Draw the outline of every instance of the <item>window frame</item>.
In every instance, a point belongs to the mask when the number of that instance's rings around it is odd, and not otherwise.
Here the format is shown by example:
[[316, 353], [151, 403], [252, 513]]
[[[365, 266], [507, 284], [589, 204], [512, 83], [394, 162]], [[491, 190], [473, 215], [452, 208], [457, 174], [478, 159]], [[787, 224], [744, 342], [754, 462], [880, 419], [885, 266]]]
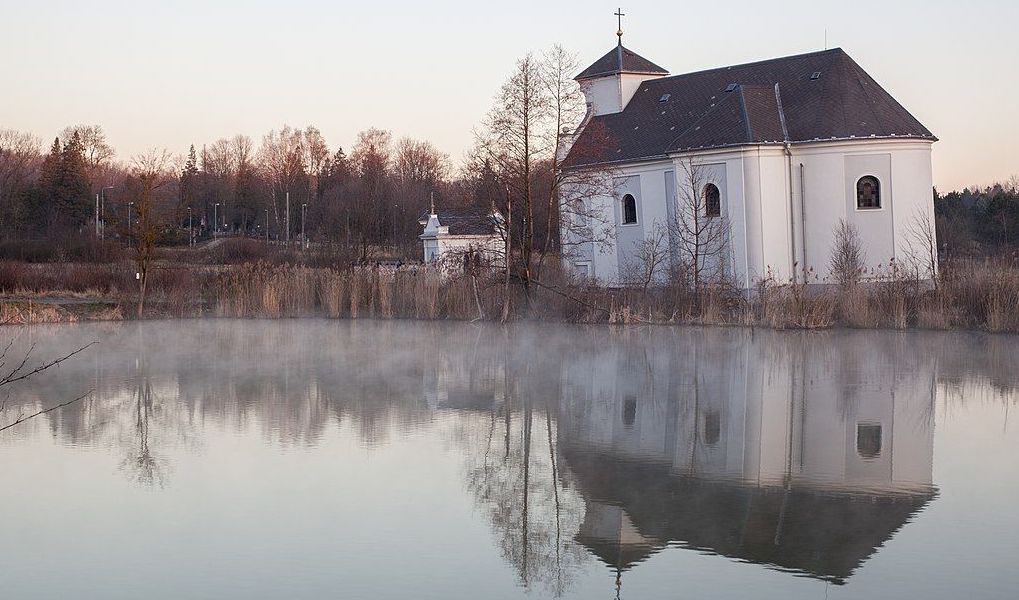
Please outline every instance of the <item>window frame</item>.
[[623, 400], [623, 409], [621, 419], [625, 428], [630, 429], [635, 425], [637, 413], [637, 396], [634, 394], [625, 394]]
[[[721, 191], [719, 187], [712, 182], [707, 182], [702, 190], [702, 194], [705, 204], [704, 208], [705, 210], [705, 218], [713, 219], [716, 218], [721, 218], [722, 214], [722, 206]], [[713, 215], [710, 210], [708, 193], [711, 188], [717, 193], [717, 213]]]
[[[636, 196], [631, 193], [625, 193], [620, 201], [620, 226], [636, 226], [640, 224], [640, 219], [638, 205]], [[633, 215], [634, 219], [631, 223], [627, 221], [626, 208], [627, 198], [630, 198], [633, 202]]]
[[[884, 429], [882, 424], [878, 422], [866, 421], [862, 421], [856, 423], [855, 448], [858, 457], [863, 460], [868, 461], [873, 461], [881, 458], [884, 448]], [[876, 451], [870, 448], [861, 448], [861, 442], [870, 439], [875, 439], [871, 436], [876, 432], [877, 436], [877, 444]]]
[[[876, 175], [870, 174], [864, 174], [857, 178], [853, 190], [855, 210], [859, 212], [869, 212], [886, 210], [883, 191], [883, 185], [880, 178]], [[877, 205], [869, 207], [862, 207], [860, 203], [860, 189], [861, 183], [866, 179], [871, 179], [875, 182], [876, 188], [876, 195]]]
[[702, 444], [708, 447], [716, 447], [721, 440], [722, 428], [722, 415], [720, 411], [716, 409], [709, 409], [703, 413], [701, 435], [701, 440]]
[[[583, 278], [588, 281], [593, 280], [593, 264], [591, 260], [579, 260], [573, 262], [574, 274]], [[578, 271], [583, 268], [586, 271], [582, 274], [578, 272]]]

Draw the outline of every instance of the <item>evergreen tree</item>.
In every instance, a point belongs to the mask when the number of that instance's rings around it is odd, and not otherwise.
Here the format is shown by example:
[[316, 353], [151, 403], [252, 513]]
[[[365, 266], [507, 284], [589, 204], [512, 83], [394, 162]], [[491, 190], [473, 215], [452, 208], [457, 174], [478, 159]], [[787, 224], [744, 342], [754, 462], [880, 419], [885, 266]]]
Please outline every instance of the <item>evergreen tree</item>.
[[87, 221], [91, 213], [90, 188], [87, 165], [84, 156], [84, 148], [79, 135], [76, 131], [65, 145], [61, 155], [59, 185], [54, 199], [58, 220], [73, 227], [79, 227]]
[[234, 218], [243, 231], [250, 231], [258, 221], [259, 217], [258, 213], [259, 206], [256, 185], [256, 175], [251, 165], [247, 163], [241, 163], [238, 168], [234, 182]]
[[30, 203], [29, 212], [29, 219], [38, 230], [43, 229], [53, 222], [57, 215], [56, 202], [59, 193], [61, 173], [62, 149], [59, 138], [55, 138], [49, 152], [45, 157], [41, 165], [38, 185]]
[[196, 190], [199, 172], [196, 151], [193, 143], [190, 147], [189, 153], [179, 179], [180, 208], [183, 213], [187, 208], [193, 207], [196, 199]]

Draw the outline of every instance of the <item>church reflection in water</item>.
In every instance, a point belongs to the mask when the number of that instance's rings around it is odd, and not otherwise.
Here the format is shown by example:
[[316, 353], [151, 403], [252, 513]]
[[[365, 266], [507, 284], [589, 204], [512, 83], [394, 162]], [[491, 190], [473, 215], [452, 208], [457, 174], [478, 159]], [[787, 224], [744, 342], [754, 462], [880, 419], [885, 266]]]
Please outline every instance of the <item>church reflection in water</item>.
[[[485, 519], [499, 551], [524, 586], [564, 595], [594, 557], [608, 565], [620, 584], [627, 571], [667, 548], [685, 548], [839, 584], [847, 582], [860, 566], [936, 497], [932, 476], [935, 386], [970, 377], [952, 363], [959, 347], [917, 334], [882, 334], [871, 332], [785, 333], [731, 329], [488, 328], [438, 324], [285, 322], [222, 322], [204, 323], [201, 331], [156, 324], [134, 324], [111, 331], [101, 352], [62, 367], [59, 376], [29, 384], [16, 401], [42, 406], [48, 398], [71, 397], [93, 383], [97, 398], [48, 416], [45, 427], [66, 443], [120, 448], [122, 470], [138, 485], [173, 486], [174, 465], [182, 453], [200, 451], [205, 440], [244, 433], [272, 445], [314, 447], [336, 435], [355, 436], [365, 447], [380, 447], [412, 430], [447, 438], [451, 459], [462, 463], [463, 483], [445, 493], [472, 495], [476, 513]], [[990, 347], [970, 349], [973, 362], [1005, 373], [1015, 365], [991, 359], [1013, 356]], [[372, 473], [381, 480], [397, 481], [406, 475], [398, 470]], [[153, 348], [143, 341], [155, 335], [165, 343]], [[56, 335], [39, 343], [69, 344]]]
[[797, 337], [793, 343], [775, 333], [716, 333], [682, 335], [669, 352], [654, 352], [638, 343], [591, 348], [564, 359], [557, 437], [564, 468], [568, 468], [583, 496], [585, 514], [575, 539], [621, 575], [663, 548], [675, 546], [722, 555], [841, 584], [936, 495], [932, 482], [935, 361], [899, 344], [874, 344], [873, 338], [846, 333], [815, 339]]

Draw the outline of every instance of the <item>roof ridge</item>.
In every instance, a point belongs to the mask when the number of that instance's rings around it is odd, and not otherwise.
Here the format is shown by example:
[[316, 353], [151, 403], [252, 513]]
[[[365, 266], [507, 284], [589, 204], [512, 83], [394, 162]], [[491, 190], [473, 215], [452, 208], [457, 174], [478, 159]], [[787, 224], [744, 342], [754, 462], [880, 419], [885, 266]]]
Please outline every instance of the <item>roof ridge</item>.
[[774, 86], [774, 92], [782, 129], [784, 142], [788, 143], [790, 140], [784, 108], [781, 98], [780, 87], [780, 83], [776, 82]]
[[[728, 95], [712, 105], [688, 127], [670, 141], [666, 146], [666, 152], [671, 151], [679, 141], [690, 133], [697, 130], [700, 125], [714, 113], [719, 110], [722, 105], [730, 99]], [[742, 118], [749, 129], [749, 120], [745, 108], [741, 101], [741, 110]]]
[[841, 54], [848, 57], [848, 54], [840, 47], [832, 49], [792, 55], [775, 57], [768, 59], [705, 69], [683, 73], [670, 75], [653, 80], [656, 83], [665, 82], [691, 76], [701, 75], [716, 72], [722, 72], [747, 67], [752, 67], [764, 65], [775, 62], [784, 61], [828, 54]]
[[667, 75], [668, 71], [635, 51], [625, 46], [620, 42], [609, 51], [603, 55], [582, 71], [574, 78], [578, 80], [594, 78], [617, 74], [636, 74]]
[[754, 139], [752, 126], [749, 114], [746, 107], [746, 98], [744, 92], [744, 86], [738, 86], [740, 102], [740, 106], [747, 136], [747, 141], [751, 141]]

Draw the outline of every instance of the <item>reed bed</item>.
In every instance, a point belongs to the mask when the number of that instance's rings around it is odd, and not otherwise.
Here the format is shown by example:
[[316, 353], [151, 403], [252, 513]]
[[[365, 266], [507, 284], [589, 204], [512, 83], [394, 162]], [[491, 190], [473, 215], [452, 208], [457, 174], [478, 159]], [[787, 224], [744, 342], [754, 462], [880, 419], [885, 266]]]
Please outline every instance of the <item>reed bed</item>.
[[[511, 318], [580, 323], [744, 325], [783, 329], [874, 328], [972, 329], [993, 332], [1019, 332], [1019, 263], [1008, 260], [970, 260], [944, 263], [937, 282], [923, 282], [895, 270], [865, 283], [837, 286], [793, 284], [764, 279], [749, 292], [725, 285], [706, 286], [698, 295], [680, 285], [665, 285], [646, 289], [610, 289], [578, 284], [549, 268], [527, 293], [518, 281], [511, 286]], [[419, 267], [326, 267], [261, 261], [230, 266], [162, 264], [152, 271], [146, 315], [153, 317], [202, 317], [281, 318], [315, 316], [349, 319], [500, 320], [505, 290], [502, 276], [488, 274], [446, 276], [436, 270]], [[37, 320], [116, 319], [132, 314], [137, 292], [132, 263], [88, 264], [35, 264], [0, 260], [0, 318], [19, 319], [26, 300], [48, 298], [34, 310]]]

